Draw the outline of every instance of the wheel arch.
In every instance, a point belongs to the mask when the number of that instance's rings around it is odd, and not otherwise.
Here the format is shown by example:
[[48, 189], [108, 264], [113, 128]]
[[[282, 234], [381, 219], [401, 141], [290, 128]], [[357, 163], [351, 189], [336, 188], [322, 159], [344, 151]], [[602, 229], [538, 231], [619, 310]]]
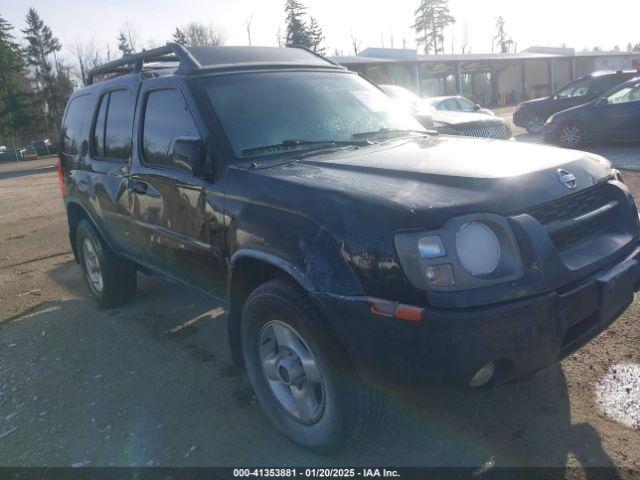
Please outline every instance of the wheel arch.
[[112, 251], [114, 251], [113, 246], [108, 236], [104, 232], [100, 225], [86, 207], [78, 201], [69, 199], [66, 203], [66, 207], [69, 230], [69, 237], [73, 253], [77, 262], [78, 260], [78, 255], [76, 241], [76, 232], [78, 226], [82, 220], [88, 220], [98, 232], [101, 237]]
[[260, 285], [275, 278], [282, 277], [288, 278], [302, 288], [307, 293], [315, 292], [315, 285], [302, 271], [289, 261], [275, 254], [255, 249], [243, 248], [234, 253], [230, 260], [228, 287], [228, 305], [227, 324], [229, 341], [233, 362], [238, 366], [244, 366], [241, 347], [240, 322], [243, 307], [246, 300], [252, 291]]

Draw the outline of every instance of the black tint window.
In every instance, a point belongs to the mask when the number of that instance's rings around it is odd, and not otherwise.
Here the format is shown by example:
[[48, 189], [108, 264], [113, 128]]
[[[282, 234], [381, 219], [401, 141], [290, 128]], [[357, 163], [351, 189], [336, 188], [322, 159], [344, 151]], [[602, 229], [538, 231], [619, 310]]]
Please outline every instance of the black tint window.
[[107, 114], [104, 156], [108, 158], [126, 160], [128, 157], [128, 148], [131, 138], [131, 133], [133, 117], [134, 103], [133, 95], [127, 90], [118, 90], [111, 92]]
[[82, 139], [83, 130], [89, 118], [92, 107], [91, 103], [92, 97], [88, 94], [72, 99], [69, 105], [62, 129], [61, 151], [72, 156], [78, 153]]
[[198, 137], [199, 134], [181, 93], [172, 89], [152, 91], [147, 98], [143, 129], [143, 149], [145, 160], [149, 163], [158, 165], [171, 166], [169, 155], [169, 148], [173, 139], [181, 136]]
[[96, 121], [92, 138], [94, 151], [97, 157], [104, 157], [104, 140], [105, 124], [106, 114], [109, 98], [109, 94], [107, 94], [102, 97]]

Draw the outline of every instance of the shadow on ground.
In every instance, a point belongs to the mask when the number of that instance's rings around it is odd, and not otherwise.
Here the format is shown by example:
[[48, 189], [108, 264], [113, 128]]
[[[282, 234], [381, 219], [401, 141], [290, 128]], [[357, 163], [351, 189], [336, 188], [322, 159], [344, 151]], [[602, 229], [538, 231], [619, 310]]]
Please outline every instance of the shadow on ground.
[[141, 277], [140, 296], [131, 304], [114, 310], [100, 311], [89, 301], [76, 264], [66, 263], [49, 272], [52, 278], [71, 292], [70, 299], [46, 301], [16, 316], [0, 321], [0, 349], [3, 353], [0, 374], [0, 433], [12, 431], [0, 440], [5, 465], [314, 465], [452, 465], [463, 466], [564, 465], [571, 459], [584, 466], [613, 466], [595, 429], [587, 424], [572, 424], [566, 381], [561, 368], [557, 365], [529, 382], [474, 392], [448, 388], [412, 390], [383, 386], [389, 393], [387, 414], [380, 431], [360, 444], [331, 457], [315, 456], [290, 443], [275, 431], [255, 401], [245, 375], [232, 366], [225, 336], [226, 326], [218, 303], [166, 279]]

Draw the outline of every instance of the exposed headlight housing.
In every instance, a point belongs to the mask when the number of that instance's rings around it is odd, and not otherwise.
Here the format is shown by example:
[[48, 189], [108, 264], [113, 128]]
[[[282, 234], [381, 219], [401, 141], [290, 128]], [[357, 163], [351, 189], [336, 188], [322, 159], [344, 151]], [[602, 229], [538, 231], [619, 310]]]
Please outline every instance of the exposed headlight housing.
[[478, 221], [472, 221], [462, 225], [458, 231], [455, 240], [458, 256], [465, 270], [471, 274], [477, 277], [489, 275], [495, 271], [499, 265], [501, 254], [501, 250], [500, 243], [496, 235], [490, 227]]
[[524, 276], [524, 269], [519, 247], [515, 236], [507, 219], [494, 214], [473, 214], [449, 219], [440, 230], [424, 232], [400, 232], [396, 234], [395, 241], [396, 250], [403, 270], [412, 284], [418, 288], [437, 291], [454, 291], [470, 289], [516, 280]]

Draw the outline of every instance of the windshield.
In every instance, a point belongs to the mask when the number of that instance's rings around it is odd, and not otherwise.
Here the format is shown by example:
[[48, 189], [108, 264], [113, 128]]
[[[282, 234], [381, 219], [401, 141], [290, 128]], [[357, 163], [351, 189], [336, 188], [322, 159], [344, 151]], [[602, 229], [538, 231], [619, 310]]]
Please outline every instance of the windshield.
[[[310, 142], [332, 140], [338, 142], [352, 140], [364, 132], [371, 132], [372, 137], [381, 132], [388, 136], [399, 135], [405, 130], [425, 130], [415, 119], [383, 93], [363, 79], [353, 74], [325, 72], [276, 72], [241, 74], [208, 77], [200, 80], [200, 84], [209, 100], [223, 127], [237, 156], [244, 157], [270, 154], [275, 152], [278, 146], [288, 149], [316, 149], [321, 147]], [[275, 149], [260, 149], [264, 146], [273, 146]]]
[[393, 85], [383, 85], [379, 87], [393, 98], [410, 103], [415, 103], [421, 100], [417, 95], [410, 91], [402, 87], [397, 86]]

